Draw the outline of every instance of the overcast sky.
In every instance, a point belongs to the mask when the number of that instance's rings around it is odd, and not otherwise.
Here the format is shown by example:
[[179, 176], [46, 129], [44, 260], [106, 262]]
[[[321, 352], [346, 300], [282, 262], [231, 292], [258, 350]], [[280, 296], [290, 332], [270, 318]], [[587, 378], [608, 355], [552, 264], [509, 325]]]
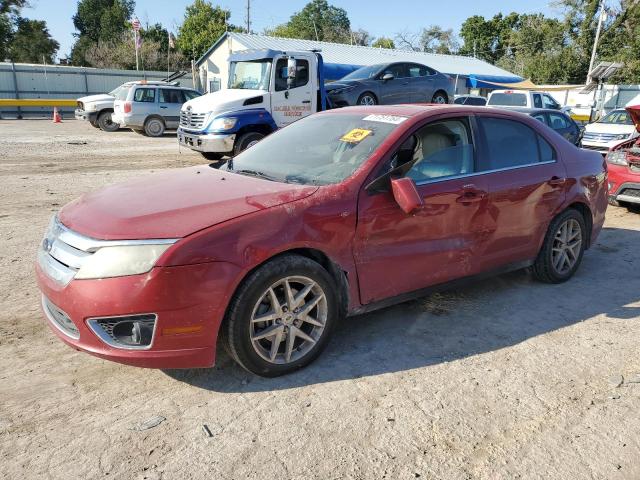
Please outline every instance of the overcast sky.
[[[462, 22], [468, 17], [476, 14], [490, 17], [499, 12], [507, 13], [514, 11], [521, 13], [543, 12], [548, 15], [558, 15], [548, 0], [457, 0], [450, 2], [431, 0], [329, 0], [330, 4], [343, 8], [347, 11], [354, 29], [364, 28], [374, 36], [390, 36], [403, 31], [417, 31], [421, 28], [433, 24], [458, 31]], [[25, 9], [22, 15], [33, 19], [46, 20], [51, 34], [61, 45], [59, 57], [66, 57], [74, 42], [74, 28], [71, 18], [76, 10], [77, 0], [29, 0], [33, 8]], [[293, 13], [302, 9], [309, 0], [251, 0], [252, 30], [260, 34], [266, 28], [285, 22]], [[136, 0], [136, 14], [142, 22], [154, 23], [158, 22], [175, 32], [183, 19], [185, 7], [194, 0]], [[230, 22], [237, 25], [245, 24], [246, 0], [225, 0], [218, 2], [211, 2], [231, 10]]]

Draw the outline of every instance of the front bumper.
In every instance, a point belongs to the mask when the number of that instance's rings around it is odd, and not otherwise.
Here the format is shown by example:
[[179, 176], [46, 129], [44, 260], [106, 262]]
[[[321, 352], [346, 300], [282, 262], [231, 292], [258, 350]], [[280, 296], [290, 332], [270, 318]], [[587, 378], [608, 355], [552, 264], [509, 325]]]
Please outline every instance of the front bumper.
[[233, 151], [236, 135], [234, 134], [215, 134], [197, 133], [186, 131], [180, 128], [177, 132], [178, 141], [180, 145], [193, 150], [201, 152], [222, 153], [228, 153]]
[[94, 122], [97, 120], [97, 112], [88, 112], [84, 110], [79, 109], [75, 109], [75, 119], [77, 120], [81, 120], [85, 121]]
[[[105, 359], [134, 366], [156, 368], [189, 368], [212, 367], [215, 359], [217, 334], [231, 295], [230, 286], [238, 271], [237, 267], [222, 261], [177, 267], [156, 267], [146, 274], [95, 280], [73, 280], [64, 287], [47, 276], [37, 264], [36, 269], [38, 283], [43, 296], [43, 310], [51, 328], [58, 337], [71, 347]], [[154, 336], [150, 347], [146, 349], [135, 349], [117, 348], [106, 343], [88, 326], [88, 319], [115, 316], [157, 314]], [[52, 305], [65, 314], [73, 324], [70, 329], [61, 327], [48, 310], [47, 305]]]
[[640, 170], [636, 173], [628, 166], [608, 164], [609, 199], [625, 203], [640, 204]]

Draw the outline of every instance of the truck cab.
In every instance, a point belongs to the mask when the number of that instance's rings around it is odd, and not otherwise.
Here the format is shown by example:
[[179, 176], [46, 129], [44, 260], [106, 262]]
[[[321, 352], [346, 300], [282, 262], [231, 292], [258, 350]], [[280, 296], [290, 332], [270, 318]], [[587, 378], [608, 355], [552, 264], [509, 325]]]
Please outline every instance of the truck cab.
[[178, 138], [180, 145], [198, 151], [206, 158], [212, 160], [219, 159], [226, 155], [234, 155], [251, 146], [270, 133], [312, 113], [326, 109], [327, 101], [324, 86], [324, 67], [321, 54], [314, 51], [301, 51], [247, 50], [232, 54], [229, 59], [230, 64], [228, 88], [213, 92], [191, 100], [184, 104], [181, 111]]

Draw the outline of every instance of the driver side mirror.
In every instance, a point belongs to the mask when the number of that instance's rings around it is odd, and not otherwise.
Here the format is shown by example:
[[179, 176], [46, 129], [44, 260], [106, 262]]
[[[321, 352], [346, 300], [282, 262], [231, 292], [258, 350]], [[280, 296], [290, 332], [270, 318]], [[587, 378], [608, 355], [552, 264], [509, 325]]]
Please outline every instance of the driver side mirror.
[[403, 211], [407, 214], [411, 213], [416, 209], [424, 205], [423, 199], [417, 189], [415, 182], [411, 179], [407, 177], [395, 178], [391, 179], [392, 192], [395, 200]]
[[393, 80], [395, 78], [393, 74], [391, 73], [387, 73], [382, 76], [382, 80], [385, 82]]

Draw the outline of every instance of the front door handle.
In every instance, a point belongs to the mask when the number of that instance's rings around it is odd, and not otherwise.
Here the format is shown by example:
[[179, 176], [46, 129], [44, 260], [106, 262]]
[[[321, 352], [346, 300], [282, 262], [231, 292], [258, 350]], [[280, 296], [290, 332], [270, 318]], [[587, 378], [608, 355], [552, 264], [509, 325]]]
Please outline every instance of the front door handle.
[[483, 200], [486, 196], [487, 192], [479, 189], [472, 185], [468, 185], [463, 187], [461, 196], [457, 197], [456, 201], [465, 205], [473, 203], [477, 203]]
[[312, 102], [309, 100], [305, 100], [301, 102], [304, 104], [308, 104]]
[[166, 109], [169, 107], [165, 106], [160, 106], [161, 109]]
[[550, 179], [549, 179], [547, 183], [551, 186], [562, 186], [566, 183], [567, 179], [565, 178], [560, 177], [556, 176], [554, 176]]

